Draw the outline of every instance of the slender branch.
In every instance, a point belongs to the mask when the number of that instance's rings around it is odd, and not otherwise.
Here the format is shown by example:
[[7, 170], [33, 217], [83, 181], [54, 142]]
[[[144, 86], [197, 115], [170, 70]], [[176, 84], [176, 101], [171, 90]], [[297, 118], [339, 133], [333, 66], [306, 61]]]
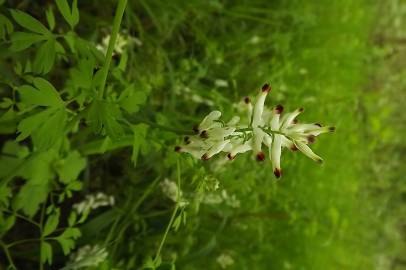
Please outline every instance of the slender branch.
[[9, 248], [14, 246], [17, 245], [24, 244], [22, 243], [35, 242], [42, 240], [37, 238], [36, 238], [33, 238], [29, 239], [25, 239], [17, 241], [7, 244], [8, 249]]
[[0, 244], [3, 248], [5, 254], [9, 263], [9, 267], [11, 267], [11, 269], [17, 269], [12, 259], [11, 255], [7, 246], [4, 242], [1, 241]]
[[98, 97], [99, 99], [103, 99], [106, 82], [111, 62], [113, 52], [116, 42], [122, 19], [126, 7], [127, 1], [128, 0], [119, 0], [114, 19], [113, 23], [112, 34], [111, 34], [105, 59], [103, 68], [101, 72], [102, 72], [102, 79], [99, 92], [98, 93]]
[[172, 213], [170, 220], [167, 226], [164, 234], [157, 251], [154, 260], [156, 263], [160, 255], [162, 249], [165, 242], [170, 229], [171, 228], [177, 212], [180, 206], [180, 181], [180, 166], [179, 159], [177, 159], [177, 181], [178, 187], [177, 200], [175, 208]]
[[28, 218], [15, 212], [5, 209], [2, 209], [1, 211], [14, 215], [18, 218], [19, 218], [28, 222], [38, 227], [40, 227], [40, 224], [31, 219]]

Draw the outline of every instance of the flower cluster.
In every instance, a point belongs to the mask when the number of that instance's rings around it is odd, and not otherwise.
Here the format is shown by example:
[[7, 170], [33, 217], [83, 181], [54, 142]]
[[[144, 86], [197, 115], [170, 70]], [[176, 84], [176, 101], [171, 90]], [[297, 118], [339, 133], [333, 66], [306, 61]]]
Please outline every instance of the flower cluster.
[[160, 183], [160, 187], [162, 191], [165, 195], [167, 197], [171, 200], [176, 203], [179, 199], [179, 205], [180, 207], [184, 207], [190, 203], [184, 198], [183, 193], [178, 187], [176, 183], [173, 181], [168, 180], [170, 179], [165, 178], [165, 180]]
[[109, 196], [103, 193], [99, 192], [100, 193], [86, 195], [85, 199], [82, 201], [73, 205], [73, 207], [76, 211], [79, 214], [83, 213], [87, 213], [91, 210], [93, 209], [93, 210], [103, 206], [112, 206], [115, 204], [115, 200], [113, 196]]
[[80, 248], [77, 252], [73, 253], [70, 257], [70, 262], [61, 270], [77, 269], [81, 269], [87, 267], [96, 267], [101, 263], [105, 261], [108, 256], [108, 253], [105, 248], [101, 247], [98, 245], [91, 246], [87, 245]]
[[237, 155], [251, 150], [258, 161], [265, 161], [265, 155], [262, 148], [263, 144], [268, 148], [269, 158], [271, 161], [274, 173], [277, 178], [281, 177], [282, 172], [280, 164], [282, 149], [287, 148], [293, 151], [300, 151], [307, 156], [317, 162], [322, 163], [322, 158], [315, 154], [308, 145], [315, 142], [316, 137], [322, 133], [333, 132], [336, 128], [329, 126], [323, 126], [318, 123], [299, 123], [297, 117], [303, 112], [303, 108], [299, 108], [291, 112], [283, 113], [284, 109], [282, 105], [278, 105], [271, 109], [265, 108], [265, 100], [271, 89], [270, 84], [265, 84], [261, 89], [255, 100], [254, 105], [249, 97], [244, 98], [244, 108], [246, 116], [242, 119], [238, 116], [234, 116], [230, 121], [226, 123], [220, 120], [221, 115], [221, 111], [214, 111], [208, 114], [198, 126], [194, 128], [196, 135], [184, 138], [184, 145], [175, 147], [176, 152], [186, 152], [197, 158], [207, 160], [221, 152], [226, 152], [229, 160], [233, 160]]

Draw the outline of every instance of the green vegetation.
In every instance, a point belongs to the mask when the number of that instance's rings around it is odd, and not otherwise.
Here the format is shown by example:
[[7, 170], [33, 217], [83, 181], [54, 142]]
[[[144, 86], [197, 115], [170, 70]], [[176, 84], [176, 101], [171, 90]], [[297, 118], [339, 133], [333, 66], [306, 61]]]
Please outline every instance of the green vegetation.
[[[406, 85], [404, 1], [333, 0], [329, 1], [204, 0], [32, 1], [0, 1], [0, 237], [0, 269], [321, 269], [406, 269], [405, 220], [406, 185], [404, 181], [405, 145], [402, 134], [406, 133], [404, 107]], [[270, 161], [257, 162], [251, 154], [240, 155], [233, 161], [223, 161], [225, 153], [206, 161], [196, 159], [186, 153], [178, 153], [173, 150], [210, 111], [219, 110], [226, 121], [239, 112], [244, 96], [254, 97], [266, 81], [273, 86], [265, 104], [270, 107], [283, 103], [287, 112], [303, 106], [306, 110], [298, 121], [336, 126], [336, 133], [319, 137], [312, 147], [325, 161], [321, 166], [301, 154], [284, 150], [282, 157], [283, 177], [276, 180]]]

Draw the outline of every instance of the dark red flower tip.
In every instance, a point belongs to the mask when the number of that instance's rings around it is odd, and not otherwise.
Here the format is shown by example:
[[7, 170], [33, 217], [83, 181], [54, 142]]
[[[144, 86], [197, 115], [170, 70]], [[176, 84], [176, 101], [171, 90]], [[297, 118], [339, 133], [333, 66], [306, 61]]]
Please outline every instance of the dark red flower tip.
[[262, 86], [262, 92], [270, 92], [271, 91], [271, 87], [270, 84], [266, 83]]
[[233, 160], [235, 157], [236, 156], [232, 156], [230, 152], [229, 154], [228, 152], [227, 157], [229, 160]]
[[284, 108], [283, 106], [279, 104], [279, 106], [278, 104], [275, 108], [275, 110], [277, 114], [281, 114], [283, 112]]
[[257, 161], [260, 161], [261, 162], [265, 160], [265, 156], [264, 152], [260, 151], [262, 152], [259, 152], [256, 156]]
[[296, 145], [294, 143], [290, 148], [290, 150], [295, 151], [299, 150], [298, 149]]
[[192, 126], [194, 127], [192, 128], [195, 133], [198, 134], [199, 132], [199, 130], [198, 125], [194, 125], [196, 126]]
[[297, 124], [298, 123], [298, 119], [294, 118], [296, 119], [293, 119], [292, 123], [295, 124]]
[[303, 109], [302, 107], [298, 109], [300, 111], [298, 112], [303, 112], [304, 111], [304, 107]]
[[274, 176], [275, 174], [276, 178], [280, 178], [282, 174], [282, 173], [281, 169], [277, 168], [275, 168], [274, 172]]
[[210, 158], [206, 152], [204, 155], [202, 155], [201, 159], [204, 160], [209, 160]]
[[332, 132], [333, 132], [337, 129], [334, 127], [329, 127], [329, 131]]
[[316, 126], [322, 127], [323, 126], [319, 123], [315, 123]]
[[248, 96], [244, 98], [244, 103], [247, 104], [251, 103], [251, 101], [249, 97]]
[[206, 139], [209, 137], [208, 134], [209, 133], [205, 130], [204, 130], [200, 133], [200, 137]]
[[313, 135], [309, 135], [307, 138], [308, 143], [311, 144], [315, 142], [316, 140], [316, 136]]
[[180, 152], [182, 148], [179, 146], [175, 146], [174, 150], [177, 152]]

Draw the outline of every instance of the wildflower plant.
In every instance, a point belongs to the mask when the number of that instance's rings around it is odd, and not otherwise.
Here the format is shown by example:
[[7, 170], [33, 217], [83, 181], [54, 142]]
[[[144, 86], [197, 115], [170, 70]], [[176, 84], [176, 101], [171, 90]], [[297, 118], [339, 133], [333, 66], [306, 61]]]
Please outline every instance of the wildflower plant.
[[244, 98], [244, 107], [245, 115], [242, 119], [238, 116], [234, 116], [227, 122], [221, 121], [221, 111], [213, 111], [208, 114], [198, 126], [194, 127], [195, 135], [184, 137], [184, 145], [175, 147], [175, 151], [188, 153], [195, 157], [204, 160], [208, 160], [224, 151], [228, 159], [233, 161], [239, 153], [240, 154], [251, 151], [256, 159], [261, 162], [265, 160], [266, 155], [263, 149], [263, 145], [268, 148], [268, 157], [271, 162], [274, 173], [277, 178], [282, 176], [281, 159], [282, 149], [286, 148], [292, 151], [299, 151], [318, 163], [322, 163], [323, 159], [314, 153], [308, 145], [314, 143], [317, 136], [321, 134], [335, 131], [335, 128], [331, 126], [323, 126], [318, 123], [300, 123], [297, 118], [305, 109], [299, 108], [292, 112], [284, 113], [284, 108], [281, 104], [270, 109], [264, 105], [266, 98], [271, 91], [271, 86], [268, 84], [264, 84], [258, 94], [253, 105], [249, 97]]

